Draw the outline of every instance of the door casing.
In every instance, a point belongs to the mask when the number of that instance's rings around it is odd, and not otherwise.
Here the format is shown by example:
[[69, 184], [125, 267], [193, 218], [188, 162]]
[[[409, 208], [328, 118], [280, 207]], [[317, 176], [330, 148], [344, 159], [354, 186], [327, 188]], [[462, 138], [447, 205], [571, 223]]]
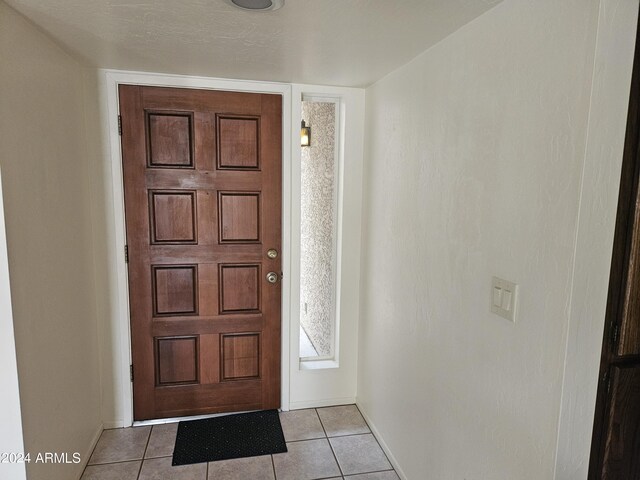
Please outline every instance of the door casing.
[[[98, 73], [99, 106], [94, 120], [103, 130], [101, 158], [105, 159], [96, 174], [104, 177], [104, 198], [96, 199], [107, 203], [97, 206], [105, 216], [104, 250], [97, 258], [108, 271], [108, 278], [102, 279], [109, 310], [104, 312], [104, 325], [100, 326], [99, 340], [106, 407], [103, 422], [104, 428], [119, 428], [133, 425], [133, 400], [130, 372], [131, 356], [127, 268], [124, 258], [125, 232], [123, 183], [120, 138], [118, 134], [118, 84], [281, 94], [283, 99], [282, 218], [282, 291], [281, 410], [351, 403], [356, 401], [359, 304], [361, 219], [364, 152], [365, 89], [357, 88], [247, 81], [102, 69]], [[301, 200], [295, 198], [301, 181], [295, 177], [297, 171], [294, 159], [300, 156], [300, 145], [298, 141], [302, 94], [339, 97], [346, 115], [342, 146], [346, 163], [344, 177], [345, 196], [343, 206], [344, 236], [342, 271], [346, 272], [340, 280], [342, 297], [339, 307], [344, 320], [341, 330], [340, 342], [343, 353], [338, 369], [302, 370], [298, 359], [299, 323], [299, 259], [295, 255], [300, 242], [296, 235], [296, 214]]]
[[115, 371], [117, 378], [115, 388], [120, 393], [116, 403], [121, 410], [122, 421], [116, 420], [112, 423], [105, 423], [106, 428], [129, 426], [133, 424], [133, 393], [130, 378], [131, 350], [127, 268], [124, 255], [125, 241], [125, 227], [122, 159], [118, 129], [118, 84], [124, 84], [218, 90], [257, 93], [273, 93], [282, 95], [283, 122], [282, 131], [282, 179], [283, 183], [282, 194], [282, 268], [283, 272], [282, 289], [281, 401], [281, 408], [285, 411], [289, 410], [289, 355], [291, 315], [288, 306], [290, 302], [292, 283], [290, 272], [291, 258], [290, 235], [291, 185], [291, 86], [287, 84], [253, 82], [197, 77], [192, 77], [103, 70], [106, 84], [101, 88], [106, 94], [106, 102], [107, 108], [103, 115], [103, 123], [109, 126], [109, 156], [111, 160], [111, 173], [113, 201], [113, 240], [115, 251], [123, 253], [115, 259], [115, 280], [117, 284], [117, 306], [114, 314], [117, 318], [117, 331], [113, 335], [117, 338], [114, 359], [117, 364]]

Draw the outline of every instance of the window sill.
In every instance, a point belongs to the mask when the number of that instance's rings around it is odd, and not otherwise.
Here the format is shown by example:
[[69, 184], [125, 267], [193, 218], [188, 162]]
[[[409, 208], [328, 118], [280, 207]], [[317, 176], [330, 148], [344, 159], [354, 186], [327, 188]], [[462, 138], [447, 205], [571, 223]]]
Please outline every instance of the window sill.
[[339, 368], [339, 363], [332, 359], [317, 359], [305, 358], [300, 360], [299, 366], [300, 370], [313, 370], [330, 369], [334, 369]]

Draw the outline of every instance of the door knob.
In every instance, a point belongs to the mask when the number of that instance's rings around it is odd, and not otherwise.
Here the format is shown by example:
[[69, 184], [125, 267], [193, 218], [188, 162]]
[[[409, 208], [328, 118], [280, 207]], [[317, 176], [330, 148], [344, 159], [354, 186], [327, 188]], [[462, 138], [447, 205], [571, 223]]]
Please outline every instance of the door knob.
[[268, 282], [274, 284], [278, 281], [278, 274], [274, 272], [269, 272], [266, 277]]

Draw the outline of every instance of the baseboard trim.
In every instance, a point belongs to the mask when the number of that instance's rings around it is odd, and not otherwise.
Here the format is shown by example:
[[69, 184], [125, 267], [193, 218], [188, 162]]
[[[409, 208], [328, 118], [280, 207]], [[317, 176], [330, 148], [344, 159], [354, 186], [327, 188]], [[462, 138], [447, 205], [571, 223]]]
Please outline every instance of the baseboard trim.
[[86, 468], [90, 458], [104, 429], [105, 429], [103, 424], [100, 424], [97, 428], [90, 442], [88, 447], [85, 451], [81, 458], [81, 469], [79, 475], [77, 476], [77, 480], [81, 480], [81, 478]]
[[290, 402], [290, 410], [296, 410], [310, 408], [318, 408], [341, 405], [356, 404], [356, 400], [355, 397], [344, 397], [340, 398], [326, 399], [318, 400], [304, 401], [294, 402]]
[[371, 418], [363, 408], [361, 405], [356, 402], [357, 406], [378, 442], [394, 468], [401, 480], [408, 480], [407, 477], [400, 466], [397, 460], [389, 448], [381, 434], [373, 422]]
[[123, 428], [131, 426], [132, 425], [124, 425], [124, 424], [123, 420], [117, 420], [113, 421], [105, 422], [103, 424], [103, 429], [105, 430], [110, 429]]

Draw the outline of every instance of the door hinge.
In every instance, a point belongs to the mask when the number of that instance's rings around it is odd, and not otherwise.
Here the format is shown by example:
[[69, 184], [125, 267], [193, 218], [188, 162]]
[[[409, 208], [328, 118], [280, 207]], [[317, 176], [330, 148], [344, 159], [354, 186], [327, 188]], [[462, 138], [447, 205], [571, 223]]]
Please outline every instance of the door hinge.
[[129, 263], [129, 256], [128, 245], [125, 245], [124, 249], [125, 263]]
[[133, 382], [134, 380], [134, 368], [132, 364], [130, 366], [130, 381]]
[[122, 119], [121, 115], [118, 115], [118, 133], [121, 137], [122, 135]]
[[606, 370], [603, 376], [603, 381], [605, 388], [606, 394], [609, 394], [611, 387], [611, 382], [609, 370]]
[[619, 336], [619, 327], [620, 329], [618, 322], [613, 325], [611, 337], [612, 350], [616, 350], [617, 348]]

